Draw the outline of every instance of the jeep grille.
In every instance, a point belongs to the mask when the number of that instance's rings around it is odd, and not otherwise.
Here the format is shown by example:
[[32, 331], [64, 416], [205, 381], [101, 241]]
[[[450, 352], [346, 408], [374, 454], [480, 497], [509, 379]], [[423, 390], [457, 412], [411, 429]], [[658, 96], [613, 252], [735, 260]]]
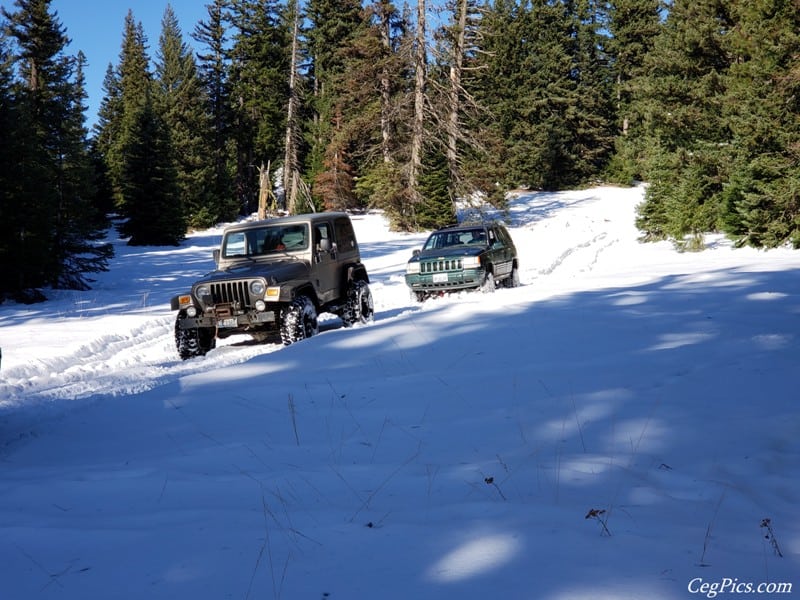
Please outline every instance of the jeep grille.
[[248, 290], [248, 281], [244, 280], [227, 282], [213, 283], [210, 286], [214, 305], [229, 303], [237, 306], [241, 309], [250, 308], [250, 300]]
[[426, 261], [421, 263], [420, 268], [420, 273], [431, 273], [447, 271], [462, 270], [462, 261], [459, 257], [458, 259], [441, 259], [433, 261]]

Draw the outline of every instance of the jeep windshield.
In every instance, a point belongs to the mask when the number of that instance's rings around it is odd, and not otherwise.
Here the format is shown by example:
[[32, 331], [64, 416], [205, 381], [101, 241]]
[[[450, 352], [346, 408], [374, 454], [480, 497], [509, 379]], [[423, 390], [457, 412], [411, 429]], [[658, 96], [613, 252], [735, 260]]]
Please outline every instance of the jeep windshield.
[[485, 230], [480, 227], [475, 229], [452, 230], [436, 232], [431, 235], [425, 244], [423, 250], [428, 250], [448, 248], [466, 245], [480, 245], [485, 246], [487, 243]]
[[226, 234], [222, 243], [222, 257], [227, 258], [248, 257], [305, 250], [309, 247], [309, 230], [307, 224], [290, 224], [286, 225], [276, 225], [233, 231]]

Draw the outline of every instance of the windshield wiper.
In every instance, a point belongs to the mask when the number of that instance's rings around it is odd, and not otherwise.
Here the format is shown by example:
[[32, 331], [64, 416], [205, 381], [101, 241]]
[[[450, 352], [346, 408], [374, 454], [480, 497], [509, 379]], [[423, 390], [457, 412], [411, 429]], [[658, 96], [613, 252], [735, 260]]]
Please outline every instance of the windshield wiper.
[[[235, 260], [246, 259], [252, 263], [257, 261], [251, 255], [239, 254], [235, 255], [227, 256], [226, 259], [237, 259]], [[225, 270], [229, 270], [238, 265], [234, 264], [229, 267]]]

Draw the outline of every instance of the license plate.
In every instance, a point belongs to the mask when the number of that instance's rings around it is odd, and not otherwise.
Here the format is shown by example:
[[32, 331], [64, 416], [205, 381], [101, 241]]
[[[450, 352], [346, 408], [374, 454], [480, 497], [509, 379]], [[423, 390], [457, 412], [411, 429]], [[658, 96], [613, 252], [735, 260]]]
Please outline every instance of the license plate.
[[237, 318], [226, 318], [218, 321], [218, 327], [225, 328], [233, 328], [238, 326]]
[[448, 274], [446, 273], [435, 273], [437, 274], [433, 274], [433, 283], [444, 283], [448, 282]]

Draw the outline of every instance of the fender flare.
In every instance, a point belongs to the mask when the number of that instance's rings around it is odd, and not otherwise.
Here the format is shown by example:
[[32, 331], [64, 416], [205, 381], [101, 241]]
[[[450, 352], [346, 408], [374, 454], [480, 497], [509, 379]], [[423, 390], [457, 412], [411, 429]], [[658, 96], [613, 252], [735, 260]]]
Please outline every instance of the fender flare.
[[364, 281], [369, 284], [369, 278], [365, 266], [361, 263], [350, 264], [346, 269], [346, 278], [345, 283], [349, 284], [354, 281]]
[[320, 305], [319, 300], [317, 296], [316, 291], [313, 286], [309, 283], [305, 283], [302, 285], [291, 289], [291, 300], [293, 300], [300, 296], [304, 296], [308, 297], [318, 310]]

